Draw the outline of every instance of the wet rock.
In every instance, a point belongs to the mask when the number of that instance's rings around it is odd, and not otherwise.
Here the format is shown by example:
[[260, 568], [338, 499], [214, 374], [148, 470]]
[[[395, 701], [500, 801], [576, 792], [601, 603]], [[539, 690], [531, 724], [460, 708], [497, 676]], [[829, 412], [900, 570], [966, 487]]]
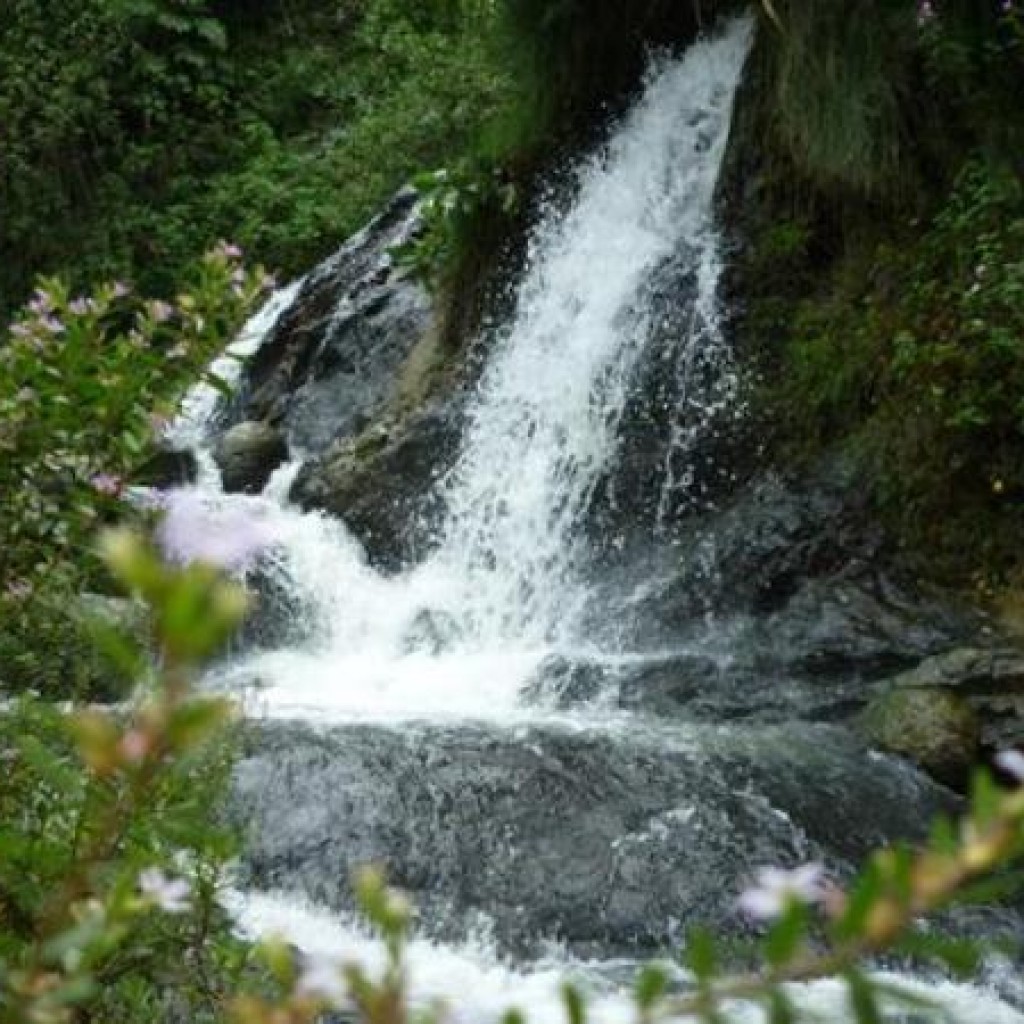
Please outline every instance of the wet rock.
[[878, 678], [917, 664], [922, 658], [950, 649], [984, 628], [981, 619], [951, 599], [930, 595], [910, 587], [882, 571], [858, 570], [836, 576], [805, 580], [783, 606], [758, 622], [752, 636], [764, 664], [785, 666], [791, 671], [825, 678], [855, 672], [866, 678]]
[[195, 483], [198, 477], [198, 465], [194, 451], [162, 448], [144, 462], [132, 475], [132, 483], [137, 485], [165, 489], [184, 486]]
[[293, 890], [340, 910], [351, 910], [350, 876], [355, 865], [377, 863], [417, 902], [426, 933], [447, 939], [465, 938], [469, 920], [486, 914], [501, 950], [534, 954], [544, 937], [562, 939], [575, 949], [611, 954], [678, 943], [687, 926], [700, 921], [732, 934], [746, 930], [735, 909], [735, 896], [761, 863], [791, 864], [821, 857], [841, 876], [870, 849], [899, 837], [919, 837], [933, 813], [953, 808], [953, 799], [919, 772], [895, 760], [869, 758], [864, 747], [843, 729], [796, 724], [757, 728], [663, 725], [637, 720], [616, 729], [533, 727], [511, 730], [481, 726], [321, 727], [268, 723], [258, 726], [236, 773], [233, 813], [250, 831], [241, 884], [246, 887]]
[[559, 710], [607, 708], [690, 722], [732, 722], [783, 723], [798, 720], [837, 724], [857, 717], [881, 686], [856, 677], [832, 679], [826, 687], [819, 680], [781, 675], [767, 670], [756, 661], [697, 653], [679, 653], [617, 659], [585, 658], [553, 655], [543, 661], [523, 694], [527, 704]]
[[332, 443], [358, 435], [383, 413], [395, 396], [404, 363], [423, 337], [437, 331], [437, 317], [426, 289], [395, 263], [391, 250], [414, 237], [420, 226], [416, 193], [408, 189], [398, 194], [384, 211], [308, 277], [291, 307], [286, 311], [250, 363], [231, 411], [231, 421], [254, 420], [271, 422], [285, 431], [292, 446], [315, 456], [323, 453]]
[[219, 439], [214, 451], [214, 459], [221, 473], [224, 490], [229, 493], [240, 492], [254, 494], [261, 492], [275, 469], [288, 459], [288, 444], [282, 432], [266, 423], [250, 421], [244, 421], [228, 429]]
[[682, 554], [670, 593], [666, 595], [680, 616], [717, 612], [763, 614], [775, 611], [796, 595], [808, 580], [829, 577], [878, 562], [884, 547], [883, 537], [863, 507], [863, 499], [842, 464], [829, 465], [807, 480], [791, 481], [771, 472], [744, 488], [727, 507], [680, 528], [677, 548]]
[[796, 677], [878, 679], [915, 666], [920, 660], [974, 641], [988, 628], [984, 618], [948, 594], [930, 591], [889, 567], [884, 540], [847, 473], [837, 464], [802, 482], [788, 482], [773, 473], [744, 488], [723, 511], [703, 515], [689, 524], [674, 543], [636, 557], [635, 568], [625, 567], [613, 584], [621, 591], [634, 590], [622, 612], [628, 641], [641, 650], [676, 644], [687, 637], [722, 638], [721, 649], [772, 674]]
[[1016, 647], [959, 648], [921, 662], [917, 667], [891, 680], [890, 686], [897, 689], [941, 689], [953, 692], [969, 704], [980, 717], [982, 724], [982, 743], [989, 751], [1011, 747], [1024, 741], [1024, 653]]
[[386, 571], [396, 571], [418, 558], [428, 549], [439, 503], [433, 487], [456, 458], [459, 432], [457, 416], [448, 407], [436, 406], [411, 415], [393, 429], [380, 424], [357, 440], [338, 444], [322, 458], [309, 461], [296, 478], [290, 498], [304, 508], [322, 510], [340, 516], [363, 545], [372, 564]]
[[455, 618], [441, 611], [426, 609], [422, 609], [415, 617], [405, 632], [403, 639], [403, 650], [407, 653], [427, 653], [436, 655], [447, 649], [461, 638], [461, 629]]
[[907, 758], [947, 784], [958, 785], [964, 782], [977, 757], [981, 733], [979, 718], [965, 699], [950, 691], [931, 687], [910, 687], [895, 690], [871, 702], [863, 716], [862, 725], [871, 742], [881, 749]]

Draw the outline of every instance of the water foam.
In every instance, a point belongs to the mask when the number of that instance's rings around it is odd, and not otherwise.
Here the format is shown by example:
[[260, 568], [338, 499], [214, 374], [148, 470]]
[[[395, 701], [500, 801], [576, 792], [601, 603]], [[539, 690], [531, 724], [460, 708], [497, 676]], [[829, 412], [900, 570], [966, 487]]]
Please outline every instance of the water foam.
[[[470, 406], [460, 459], [440, 488], [445, 510], [435, 551], [424, 563], [388, 580], [369, 567], [343, 526], [280, 504], [289, 470], [274, 479], [262, 499], [217, 495], [218, 502], [277, 502], [282, 543], [269, 568], [281, 590], [291, 593], [310, 625], [306, 642], [283, 651], [256, 653], [221, 676], [221, 682], [259, 679], [262, 707], [270, 713], [341, 718], [466, 716], [496, 719], [517, 714], [524, 684], [553, 647], [587, 647], [578, 622], [589, 595], [584, 577], [590, 558], [582, 520], [601, 477], [615, 465], [619, 422], [651, 332], [652, 309], [644, 285], [661, 261], [688, 252], [700, 283], [690, 336], [679, 341], [682, 350], [708, 347], [717, 281], [718, 239], [713, 220], [713, 195], [728, 134], [734, 96], [750, 42], [753, 23], [741, 18], [717, 38], [697, 43], [679, 60], [664, 62], [651, 72], [643, 97], [613, 133], [607, 145], [578, 168], [576, 198], [568, 214], [552, 209], [535, 231], [515, 314], [493, 342], [489, 361]], [[243, 342], [250, 351], [258, 329], [268, 330], [295, 292], [295, 285], [261, 312]], [[187, 413], [186, 426], [195, 434], [212, 417], [205, 392]]]
[[[635, 974], [636, 965], [625, 961], [578, 961], [554, 949], [548, 957], [523, 967], [500, 962], [485, 932], [461, 945], [450, 946], [416, 938], [408, 945], [407, 960], [410, 999], [414, 1006], [426, 1008], [440, 1001], [446, 1006], [446, 1019], [456, 1024], [496, 1024], [512, 1006], [522, 1011], [530, 1024], [563, 1024], [566, 1015], [560, 987], [570, 979], [586, 992], [590, 1024], [633, 1024], [637, 1013], [624, 981]], [[308, 956], [355, 963], [379, 977], [385, 963], [384, 945], [356, 921], [315, 909], [300, 897], [285, 894], [243, 895], [233, 893], [226, 901], [244, 934], [253, 938], [280, 937]], [[1008, 1006], [990, 989], [938, 979], [930, 981], [893, 973], [879, 973], [876, 980], [932, 1002], [937, 1009], [901, 1016], [898, 1005], [890, 1001], [891, 1021], [970, 1024], [1024, 1024], [1024, 1014]], [[828, 1024], [850, 1024], [852, 1017], [844, 984], [833, 979], [791, 986], [790, 995], [807, 1017]], [[764, 1009], [737, 1002], [725, 1010], [728, 1024], [766, 1024]], [[686, 977], [676, 968], [666, 965], [682, 986]]]

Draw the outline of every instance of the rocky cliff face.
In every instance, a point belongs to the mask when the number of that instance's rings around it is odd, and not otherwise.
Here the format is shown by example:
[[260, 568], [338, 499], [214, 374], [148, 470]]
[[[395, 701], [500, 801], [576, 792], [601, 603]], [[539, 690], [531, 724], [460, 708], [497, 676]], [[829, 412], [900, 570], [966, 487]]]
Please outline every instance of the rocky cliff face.
[[[634, 398], [622, 422], [619, 460], [594, 499], [590, 530], [602, 554], [593, 584], [598, 591], [633, 594], [614, 621], [595, 616], [589, 632], [637, 650], [656, 651], [706, 637], [712, 621], [725, 657], [714, 661], [670, 658], [630, 677], [620, 688], [621, 707], [648, 705], [704, 721], [754, 717], [778, 722], [801, 719], [859, 724], [869, 703], [898, 687], [924, 658], [946, 667], [941, 687], [966, 692], [981, 718], [980, 732], [961, 729], [955, 771], [938, 770], [944, 781], [962, 781], [966, 763], [1024, 736], [1024, 710], [1013, 698], [1002, 699], [997, 668], [980, 692], [977, 660], [1007, 658], [1005, 641], [978, 610], [924, 585], [903, 571], [855, 476], [838, 456], [798, 473], [774, 468], [754, 435], [757, 418], [725, 406], [693, 452], [699, 500], [662, 504], [669, 428], [679, 383], [672, 362], [657, 354], [671, 348], [670, 328], [638, 372]], [[231, 444], [251, 435], [266, 447], [286, 437], [291, 451], [306, 456], [291, 491], [292, 501], [342, 517], [376, 567], [394, 573], [428, 553], [439, 508], [436, 484], [457, 458], [466, 393], [473, 376], [468, 346], [446, 345], [431, 296], [394, 261], [393, 249], [419, 230], [415, 196], [402, 192], [385, 212], [311, 275], [252, 363], [229, 415], [220, 450], [233, 453], [238, 489], [266, 478], [255, 448], [239, 453]], [[595, 693], [600, 684], [583, 664], [549, 674], [548, 695], [568, 706]], [[651, 284], [671, 326], [673, 301], [684, 307], [693, 297], [693, 281], [668, 263]], [[876, 742], [929, 766], [927, 743], [900, 744], [868, 730]], [[975, 659], [950, 654], [968, 647]]]

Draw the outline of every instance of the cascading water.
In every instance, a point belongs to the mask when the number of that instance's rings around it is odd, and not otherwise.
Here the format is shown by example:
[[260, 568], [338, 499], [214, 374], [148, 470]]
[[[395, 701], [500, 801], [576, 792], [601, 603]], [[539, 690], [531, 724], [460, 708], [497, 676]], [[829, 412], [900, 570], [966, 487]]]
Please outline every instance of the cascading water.
[[[243, 652], [212, 672], [209, 684], [234, 690], [257, 686], [253, 711], [268, 711], [261, 750], [243, 761], [236, 779], [236, 811], [252, 830], [242, 885], [258, 890], [231, 902], [241, 925], [252, 932], [278, 931], [306, 952], [374, 958], [380, 953], [352, 923], [344, 865], [382, 860], [422, 905], [423, 936], [410, 949], [415, 998], [450, 997], [457, 1020], [496, 1021], [507, 1004], [518, 1002], [534, 1021], [561, 1019], [556, 981], [566, 969], [585, 977], [599, 993], [594, 1019], [615, 1022], [632, 1017], [621, 984], [620, 949], [663, 947], [680, 939], [680, 922], [708, 912], [727, 919], [738, 880], [762, 860], [823, 858], [837, 865], [890, 835], [912, 806], [922, 819], [942, 803], [928, 782], [896, 763], [859, 772], [864, 750], [842, 734], [813, 726], [758, 731], [608, 712], [599, 698], [558, 716], [544, 710], [529, 683], [551, 653], [613, 665], [645, 660], [617, 647], [598, 649], [584, 624], [597, 564], [584, 523], [598, 487], [616, 469], [622, 421], [658, 316], [647, 283], [664, 261], [685, 259], [696, 287], [669, 356], [682, 414], [670, 421], [659, 520], [687, 486], [687, 458], [702, 423], [733, 396], [733, 376], [718, 323], [719, 252], [711, 205], [752, 25], [743, 19], [651, 72], [642, 98], [599, 154], [581, 165], [570, 211], [550, 210], [535, 232], [514, 316], [491, 342], [487, 364], [468, 409], [460, 457], [438, 486], [443, 512], [431, 555], [396, 577], [379, 575], [341, 522], [291, 507], [285, 497], [298, 466], [283, 466], [258, 498], [222, 494], [214, 471], [203, 473], [198, 488], [213, 508], [240, 505], [272, 525], [279, 542], [259, 570], [295, 611], [295, 638], [273, 649]], [[975, 990], [949, 986], [943, 1000], [955, 1010], [968, 1005], [977, 1024], [1019, 1024], [1023, 1017]], [[206, 445], [215, 410], [210, 393], [198, 391], [177, 428], [177, 439]], [[250, 353], [298, 293], [293, 285], [249, 325], [240, 344]], [[811, 986], [800, 998], [830, 1021], [844, 1020], [834, 986]], [[758, 1010], [738, 1008], [737, 1021], [760, 1021]], [[840, 787], [850, 804], [837, 809], [830, 785]], [[511, 950], [523, 960], [514, 967], [500, 960]], [[481, 920], [493, 939], [479, 941]]]
[[[644, 355], [652, 315], [644, 296], [645, 280], [659, 263], [683, 247], [700, 268], [698, 316], [713, 321], [718, 239], [712, 220], [713, 195], [728, 133], [733, 99], [752, 28], [743, 22], [727, 35], [652, 73], [644, 97], [606, 149], [582, 168], [579, 197], [567, 217], [552, 215], [534, 236], [530, 269], [521, 289], [516, 315], [498, 342], [472, 408], [461, 459], [446, 487], [447, 517], [435, 561], [458, 588], [450, 608], [475, 644], [530, 644], [574, 640], [576, 614], [586, 594], [580, 580], [587, 563], [587, 546], [579, 525], [597, 484], [615, 458], [619, 424], [635, 368]], [[679, 343], [681, 353], [708, 340], [706, 331], [694, 330]]]
[[441, 485], [444, 514], [433, 555], [397, 579], [385, 579], [366, 567], [344, 528], [288, 509], [270, 509], [286, 539], [273, 567], [279, 581], [307, 611], [310, 637], [306, 648], [261, 654], [230, 669], [231, 681], [259, 677], [266, 705], [283, 711], [319, 707], [326, 715], [493, 715], [522, 711], [521, 690], [535, 668], [550, 650], [588, 646], [578, 624], [588, 598], [589, 551], [582, 520], [602, 476], [614, 468], [619, 426], [633, 377], [644, 358], [652, 314], [644, 284], [660, 262], [683, 250], [692, 261], [699, 285], [692, 322], [677, 344], [678, 365], [709, 364], [726, 355], [715, 322], [719, 243], [712, 216], [712, 198], [728, 134], [733, 99], [753, 27], [740, 20], [727, 33], [652, 71], [643, 97], [601, 152], [580, 166], [576, 199], [566, 216], [553, 209], [534, 233], [515, 314], [496, 339], [468, 415], [460, 459]]

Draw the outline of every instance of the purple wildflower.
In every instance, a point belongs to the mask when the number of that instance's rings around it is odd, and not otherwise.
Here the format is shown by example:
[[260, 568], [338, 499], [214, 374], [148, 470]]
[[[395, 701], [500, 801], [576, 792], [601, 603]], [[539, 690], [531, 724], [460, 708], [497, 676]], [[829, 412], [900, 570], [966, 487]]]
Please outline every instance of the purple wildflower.
[[125, 281], [116, 281], [112, 286], [112, 295], [114, 299], [121, 299], [127, 297], [131, 292], [131, 287]]
[[173, 306], [168, 303], [161, 300], [153, 300], [147, 307], [150, 317], [157, 323], [163, 323], [169, 320], [174, 316], [175, 310]]
[[40, 317], [39, 324], [45, 331], [51, 334], [62, 334], [65, 330], [65, 325], [55, 316], [51, 314]]
[[112, 497], [118, 497], [121, 493], [125, 484], [121, 477], [107, 473], [98, 473], [91, 478], [90, 483], [94, 490], [98, 493]]
[[168, 494], [165, 501], [166, 512], [157, 532], [157, 539], [165, 555], [170, 561], [183, 564], [199, 561], [219, 566], [230, 571], [240, 571], [248, 567], [259, 553], [277, 540], [277, 531], [266, 521], [258, 517], [252, 509], [238, 504], [231, 504], [215, 507], [194, 490], [180, 489]]
[[4, 589], [4, 595], [10, 600], [17, 602], [21, 602], [27, 600], [33, 592], [33, 587], [31, 583], [21, 579], [8, 582]]
[[27, 307], [34, 313], [41, 317], [53, 312], [54, 308], [52, 297], [50, 294], [42, 289], [37, 289]]
[[223, 241], [214, 248], [214, 253], [227, 259], [237, 260], [243, 257], [243, 250], [236, 244]]
[[1024, 753], [1015, 749], [1007, 749], [996, 754], [993, 760], [996, 766], [1020, 784], [1024, 784]]
[[82, 316], [92, 314], [98, 312], [98, 305], [92, 298], [80, 297], [70, 301], [68, 308], [70, 312], [78, 316]]
[[179, 914], [189, 910], [190, 885], [184, 879], [171, 879], [159, 868], [153, 867], [142, 872], [139, 877], [139, 888], [143, 896], [168, 913]]
[[824, 870], [821, 864], [812, 862], [790, 870], [773, 867], [763, 867], [757, 872], [756, 884], [741, 895], [738, 901], [739, 908], [753, 919], [764, 921], [773, 920], [783, 915], [790, 904], [794, 902], [808, 904], [820, 902], [825, 892]]
[[31, 327], [25, 323], [20, 322], [12, 324], [9, 328], [10, 335], [23, 339], [32, 337], [34, 333]]
[[919, 26], [924, 26], [933, 20], [935, 16], [935, 10], [931, 0], [919, 0], [917, 8], [917, 22]]

